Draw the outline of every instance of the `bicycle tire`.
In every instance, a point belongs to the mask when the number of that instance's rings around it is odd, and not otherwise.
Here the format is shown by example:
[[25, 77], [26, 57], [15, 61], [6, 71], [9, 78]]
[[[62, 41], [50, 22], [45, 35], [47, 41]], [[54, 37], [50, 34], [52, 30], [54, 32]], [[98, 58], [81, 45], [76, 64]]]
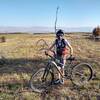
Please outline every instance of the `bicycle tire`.
[[[71, 77], [72, 82], [76, 85], [81, 86], [85, 85], [86, 84], [92, 79], [93, 73], [92, 66], [90, 64], [86, 63], [81, 63], [73, 67]], [[86, 67], [86, 71], [85, 69]], [[84, 73], [83, 71], [84, 69]], [[83, 77], [83, 75], [84, 75], [84, 76]], [[77, 81], [77, 79], [78, 79], [78, 80]]]
[[31, 89], [35, 92], [41, 93], [45, 91], [45, 90], [51, 82], [52, 80], [52, 75], [50, 71], [49, 72], [47, 77], [46, 75], [46, 81], [43, 82], [42, 79], [45, 69], [46, 68], [43, 68], [39, 69], [36, 73], [32, 74], [32, 75], [29, 82]]

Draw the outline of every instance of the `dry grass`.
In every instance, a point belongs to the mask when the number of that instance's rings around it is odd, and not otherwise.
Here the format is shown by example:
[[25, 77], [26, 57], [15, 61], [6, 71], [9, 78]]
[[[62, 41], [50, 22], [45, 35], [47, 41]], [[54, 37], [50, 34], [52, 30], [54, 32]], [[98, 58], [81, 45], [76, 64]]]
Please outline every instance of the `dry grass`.
[[93, 69], [96, 74], [96, 78], [93, 80], [85, 87], [77, 88], [79, 87], [73, 87], [72, 83], [68, 80], [67, 84], [66, 86], [56, 87], [52, 87], [54, 88], [49, 87], [49, 91], [50, 90], [48, 94], [37, 94], [26, 89], [27, 88], [29, 88], [29, 84], [28, 84], [31, 74], [40, 68], [45, 66], [46, 60], [47, 59], [43, 52], [41, 52], [37, 51], [36, 42], [36, 41], [40, 39], [44, 39], [49, 45], [54, 41], [55, 37], [53, 34], [38, 35], [24, 34], [15, 34], [11, 35], [11, 34], [6, 35], [2, 35], [6, 37], [7, 41], [8, 42], [3, 43], [0, 43], [0, 54], [1, 58], [4, 57], [3, 60], [4, 58], [5, 63], [0, 65], [0, 100], [14, 100], [13, 98], [15, 93], [20, 89], [18, 88], [22, 89], [19, 91], [28, 91], [26, 92], [22, 92], [20, 93], [25, 100], [33, 100], [40, 100], [41, 96], [43, 98], [41, 99], [47, 98], [45, 99], [52, 98], [49, 100], [58, 100], [60, 99], [56, 99], [61, 97], [61, 100], [66, 100], [63, 98], [74, 97], [78, 100], [79, 99], [79, 95], [83, 90], [86, 93], [90, 91], [100, 94], [100, 42], [96, 42], [88, 39], [83, 36], [83, 34], [79, 34], [75, 33], [76, 34], [70, 34], [65, 36], [70, 42], [73, 47], [74, 51], [74, 56], [76, 56], [80, 61], [89, 62], [93, 67]]

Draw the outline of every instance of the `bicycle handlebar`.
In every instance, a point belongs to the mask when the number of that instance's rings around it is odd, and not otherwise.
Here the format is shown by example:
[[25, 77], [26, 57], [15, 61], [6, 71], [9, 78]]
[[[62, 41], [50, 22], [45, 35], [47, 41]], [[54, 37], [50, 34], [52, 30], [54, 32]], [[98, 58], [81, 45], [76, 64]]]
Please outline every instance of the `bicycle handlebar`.
[[57, 59], [56, 58], [52, 56], [47, 53], [46, 52], [45, 50], [45, 55], [48, 56], [53, 59]]
[[[75, 57], [71, 55], [71, 56], [66, 59], [66, 60], [73, 61], [75, 60]], [[56, 60], [56, 58], [52, 56], [47, 53], [46, 52], [45, 50], [45, 55], [50, 57], [52, 59]]]

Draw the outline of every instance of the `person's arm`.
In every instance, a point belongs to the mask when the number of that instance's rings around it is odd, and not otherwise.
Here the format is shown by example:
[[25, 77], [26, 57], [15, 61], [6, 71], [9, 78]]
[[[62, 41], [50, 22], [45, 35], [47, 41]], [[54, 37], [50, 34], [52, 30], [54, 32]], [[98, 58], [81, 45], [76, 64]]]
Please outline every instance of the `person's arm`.
[[69, 43], [68, 46], [70, 50], [70, 55], [73, 55], [73, 49], [71, 45]]
[[55, 45], [55, 43], [53, 43], [49, 48], [48, 50], [52, 50], [52, 49]]
[[73, 55], [73, 49], [69, 42], [66, 40], [66, 45], [67, 43], [66, 48], [69, 47], [70, 51], [70, 55]]
[[55, 41], [47, 50], [47, 51], [44, 52], [47, 54], [54, 55], [53, 51], [52, 53], [52, 49], [55, 45]]

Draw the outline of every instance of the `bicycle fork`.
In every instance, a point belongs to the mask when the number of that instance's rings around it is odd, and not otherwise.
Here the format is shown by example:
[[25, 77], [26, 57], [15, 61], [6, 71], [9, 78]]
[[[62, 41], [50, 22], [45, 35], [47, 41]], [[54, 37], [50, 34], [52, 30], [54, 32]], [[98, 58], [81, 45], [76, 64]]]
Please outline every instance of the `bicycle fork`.
[[50, 72], [52, 79], [51, 81], [53, 81], [54, 77], [54, 75], [52, 71], [49, 69], [51, 69], [51, 65], [50, 67], [49, 63], [45, 69], [44, 73], [42, 77], [42, 80], [43, 82], [46, 81], [47, 77]]

